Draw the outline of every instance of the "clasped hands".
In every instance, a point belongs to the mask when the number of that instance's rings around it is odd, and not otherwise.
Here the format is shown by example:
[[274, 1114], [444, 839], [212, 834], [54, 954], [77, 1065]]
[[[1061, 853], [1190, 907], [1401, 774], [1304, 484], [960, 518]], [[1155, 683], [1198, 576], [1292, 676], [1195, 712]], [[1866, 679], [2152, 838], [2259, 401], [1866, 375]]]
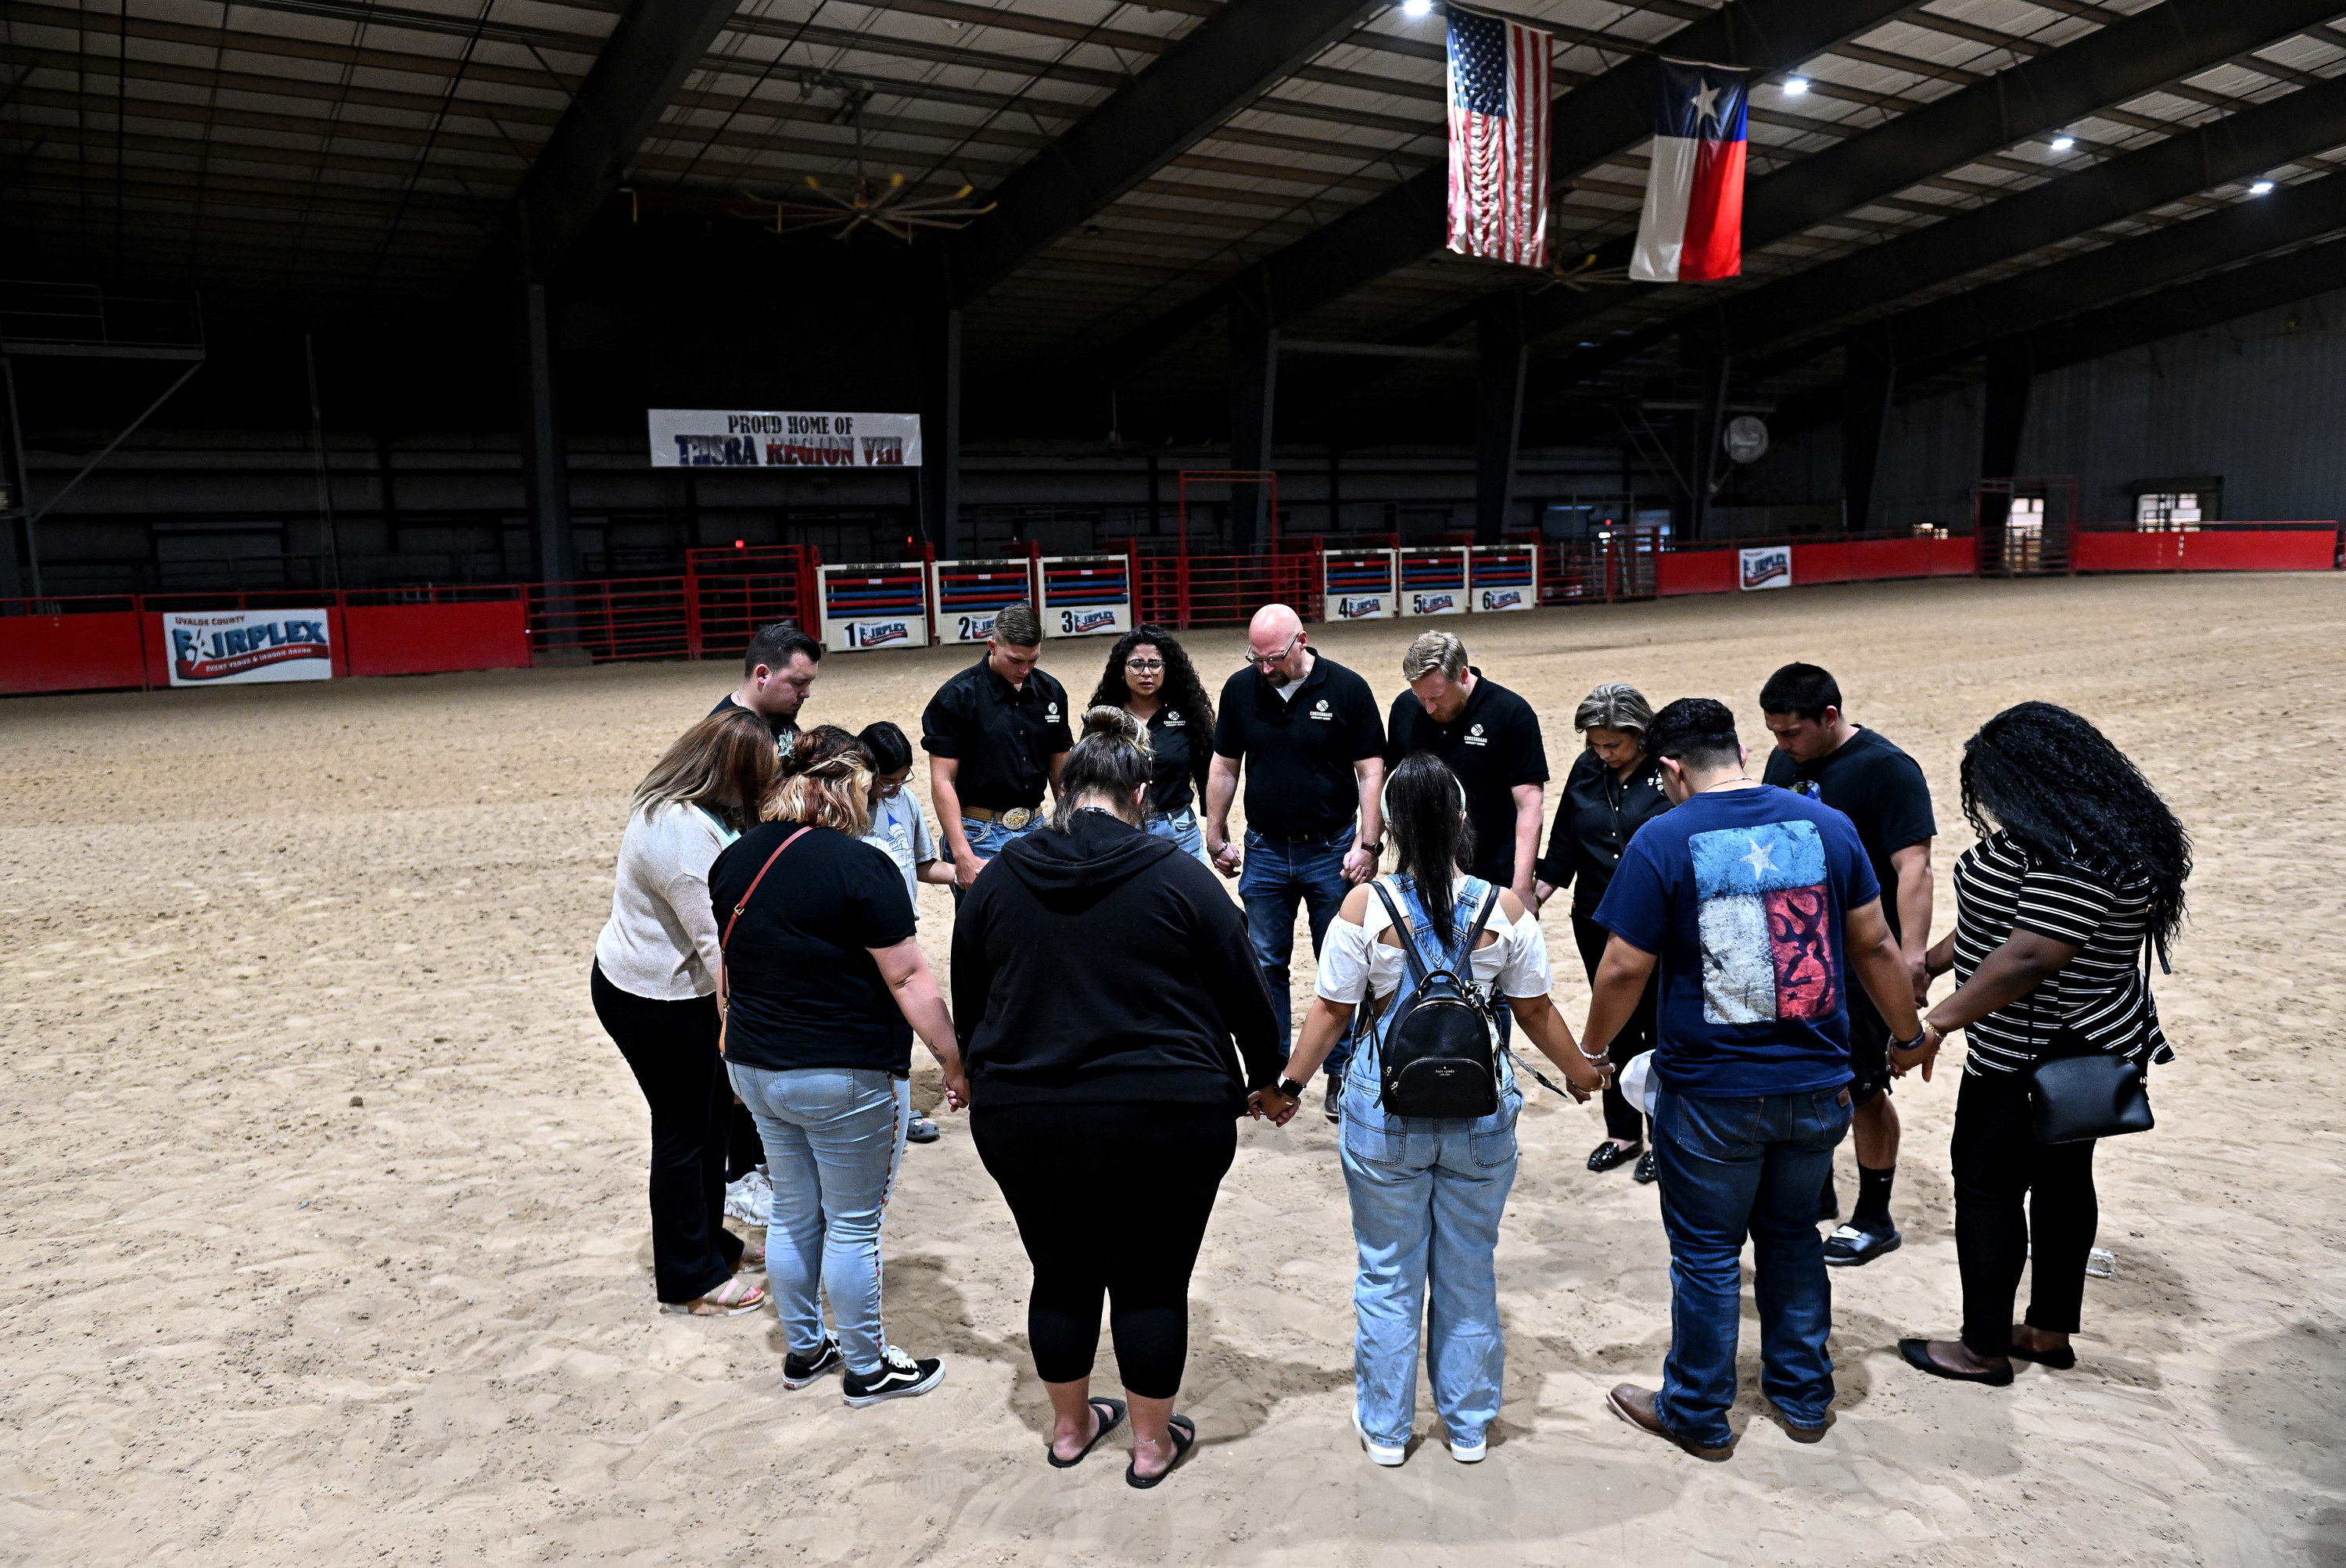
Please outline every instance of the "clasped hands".
[[[1274, 1086], [1251, 1092], [1248, 1099], [1249, 1115], [1255, 1119], [1270, 1121], [1274, 1126], [1284, 1127], [1300, 1107], [1300, 1098], [1285, 1095]], [[1566, 1089], [1576, 1103], [1585, 1103], [1604, 1087], [1614, 1069], [1611, 1061], [1587, 1061], [1578, 1072], [1569, 1065], [1564, 1067]], [[1583, 1072], [1591, 1081], [1582, 1082]]]

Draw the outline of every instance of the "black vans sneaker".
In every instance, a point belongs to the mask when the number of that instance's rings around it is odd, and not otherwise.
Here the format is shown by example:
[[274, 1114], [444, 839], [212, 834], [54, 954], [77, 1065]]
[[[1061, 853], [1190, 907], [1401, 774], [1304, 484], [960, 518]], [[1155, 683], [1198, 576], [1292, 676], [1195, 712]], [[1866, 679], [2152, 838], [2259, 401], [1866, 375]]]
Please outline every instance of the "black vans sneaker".
[[802, 1357], [794, 1352], [786, 1354], [782, 1380], [784, 1389], [794, 1390], [806, 1386], [842, 1363], [841, 1348], [835, 1339], [826, 1336], [818, 1349], [810, 1356]]
[[860, 1374], [849, 1369], [843, 1380], [843, 1395], [846, 1405], [861, 1408], [889, 1400], [923, 1395], [941, 1384], [944, 1374], [942, 1360], [933, 1358], [915, 1360], [893, 1346], [883, 1349], [882, 1366], [871, 1374]]

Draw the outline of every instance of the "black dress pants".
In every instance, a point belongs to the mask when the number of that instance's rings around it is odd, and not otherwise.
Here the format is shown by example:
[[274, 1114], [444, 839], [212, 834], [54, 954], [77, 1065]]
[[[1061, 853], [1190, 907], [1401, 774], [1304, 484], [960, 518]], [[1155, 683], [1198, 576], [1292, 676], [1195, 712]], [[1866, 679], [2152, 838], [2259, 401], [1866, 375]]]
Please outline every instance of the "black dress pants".
[[731, 1090], [718, 1051], [719, 1014], [714, 996], [669, 1002], [637, 996], [612, 984], [596, 965], [590, 988], [597, 1014], [629, 1065], [649, 1106], [651, 1125], [649, 1194], [657, 1295], [662, 1303], [679, 1304], [698, 1299], [729, 1279], [745, 1244], [722, 1226]]
[[1978, 1356], [2007, 1355], [2017, 1290], [2024, 1268], [2032, 1266], [2032, 1301], [2023, 1320], [2033, 1329], [2067, 1334], [2079, 1329], [2087, 1257], [2097, 1229], [2098, 1210], [2091, 1166], [2094, 1141], [2045, 1145], [2034, 1137], [2026, 1078], [2018, 1074], [1965, 1073], [1962, 1080], [1950, 1145], [1956, 1201], [1956, 1236], [1964, 1298], [1962, 1341]]
[[1104, 1296], [1122, 1386], [1144, 1398], [1170, 1399], [1178, 1391], [1186, 1359], [1188, 1286], [1222, 1178], [1235, 1156], [1236, 1120], [1225, 1106], [1177, 1104], [988, 1105], [982, 1098], [972, 1110], [972, 1134], [980, 1156], [1010, 1206], [1035, 1271], [1027, 1329], [1038, 1376], [1048, 1384], [1088, 1378], [1096, 1354]]
[[[1658, 966], [1631, 1016], [1608, 1045], [1606, 1054], [1616, 1069], [1603, 1091], [1602, 1101], [1608, 1137], [1645, 1142], [1648, 1120], [1617, 1087], [1620, 1072], [1638, 1054], [1652, 1049], [1656, 1044], [1658, 973]], [[1611, 932], [1577, 911], [1571, 918], [1575, 940], [1592, 986], [1600, 962]]]

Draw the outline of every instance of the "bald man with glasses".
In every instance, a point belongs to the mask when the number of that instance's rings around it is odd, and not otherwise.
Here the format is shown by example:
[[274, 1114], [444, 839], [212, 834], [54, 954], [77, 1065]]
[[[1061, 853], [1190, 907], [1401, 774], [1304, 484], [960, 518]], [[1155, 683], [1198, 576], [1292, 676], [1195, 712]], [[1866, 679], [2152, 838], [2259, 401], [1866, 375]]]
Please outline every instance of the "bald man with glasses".
[[[1229, 678], [1220, 695], [1208, 786], [1206, 846], [1216, 870], [1238, 880], [1254, 948], [1282, 1023], [1282, 1042], [1292, 1039], [1290, 970], [1298, 903], [1308, 912], [1315, 956], [1349, 888], [1373, 879], [1381, 849], [1384, 735], [1381, 708], [1364, 678], [1312, 648], [1296, 611], [1281, 604], [1260, 609], [1250, 626], [1248, 664]], [[1229, 816], [1244, 767], [1247, 827], [1242, 849], [1229, 839]], [[1331, 1104], [1341, 1066], [1331, 1060]]]

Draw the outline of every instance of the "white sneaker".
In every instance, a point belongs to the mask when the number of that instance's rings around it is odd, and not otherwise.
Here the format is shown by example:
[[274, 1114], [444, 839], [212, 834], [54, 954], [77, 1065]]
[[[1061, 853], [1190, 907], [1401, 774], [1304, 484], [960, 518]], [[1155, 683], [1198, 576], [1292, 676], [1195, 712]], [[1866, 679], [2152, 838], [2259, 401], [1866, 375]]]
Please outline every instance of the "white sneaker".
[[1384, 1467], [1398, 1467], [1403, 1464], [1406, 1457], [1405, 1448], [1382, 1445], [1370, 1438], [1361, 1421], [1356, 1405], [1352, 1412], [1352, 1422], [1367, 1454], [1373, 1463]]
[[1453, 1435], [1448, 1443], [1451, 1455], [1457, 1462], [1469, 1464], [1482, 1462], [1486, 1456], [1486, 1439], [1478, 1436], [1472, 1443], [1464, 1442]]
[[771, 1190], [769, 1179], [761, 1168], [753, 1168], [736, 1182], [727, 1185], [724, 1214], [752, 1227], [765, 1227], [770, 1223], [771, 1209]]

